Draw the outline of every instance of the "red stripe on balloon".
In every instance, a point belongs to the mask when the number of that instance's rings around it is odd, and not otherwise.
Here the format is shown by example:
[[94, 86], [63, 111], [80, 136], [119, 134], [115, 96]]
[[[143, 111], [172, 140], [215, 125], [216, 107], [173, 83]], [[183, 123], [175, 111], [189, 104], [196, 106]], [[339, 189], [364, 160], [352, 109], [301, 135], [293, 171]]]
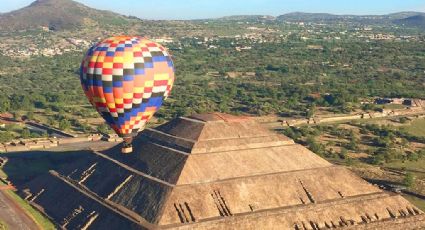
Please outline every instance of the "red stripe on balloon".
[[113, 71], [114, 70], [109, 68], [105, 68], [102, 70], [102, 74], [107, 75], [112, 75]]
[[159, 81], [154, 81], [154, 86], [163, 86], [168, 84], [168, 80], [163, 80]]
[[123, 63], [114, 63], [113, 66], [113, 68], [118, 69], [122, 69], [123, 67]]

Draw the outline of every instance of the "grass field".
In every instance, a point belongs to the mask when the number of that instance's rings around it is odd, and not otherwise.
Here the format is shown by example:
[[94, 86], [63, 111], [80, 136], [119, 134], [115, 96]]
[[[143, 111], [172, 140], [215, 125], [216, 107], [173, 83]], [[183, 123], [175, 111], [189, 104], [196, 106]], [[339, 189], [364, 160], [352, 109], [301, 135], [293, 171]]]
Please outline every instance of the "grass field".
[[388, 167], [401, 169], [404, 168], [407, 170], [411, 170], [416, 171], [425, 172], [425, 159], [420, 159], [417, 161], [406, 161], [404, 162], [400, 161], [396, 161], [389, 163], [385, 163], [384, 166]]
[[404, 127], [404, 129], [413, 135], [418, 136], [425, 136], [425, 118], [420, 118], [422, 119], [417, 119], [411, 122], [412, 123]]

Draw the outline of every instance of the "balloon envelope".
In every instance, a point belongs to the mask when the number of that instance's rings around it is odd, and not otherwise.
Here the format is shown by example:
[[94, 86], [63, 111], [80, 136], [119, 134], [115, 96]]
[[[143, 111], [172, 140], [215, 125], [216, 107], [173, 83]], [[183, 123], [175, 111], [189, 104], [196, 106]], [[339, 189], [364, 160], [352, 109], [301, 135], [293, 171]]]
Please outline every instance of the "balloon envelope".
[[83, 89], [90, 102], [97, 110], [114, 131], [121, 137], [129, 138], [135, 136], [138, 132], [144, 128], [146, 123], [160, 107], [171, 91], [174, 81], [174, 68], [172, 60], [170, 56], [164, 47], [156, 43], [141, 37], [120, 36], [109, 38], [95, 45], [89, 49], [81, 64], [80, 73], [80, 78]]

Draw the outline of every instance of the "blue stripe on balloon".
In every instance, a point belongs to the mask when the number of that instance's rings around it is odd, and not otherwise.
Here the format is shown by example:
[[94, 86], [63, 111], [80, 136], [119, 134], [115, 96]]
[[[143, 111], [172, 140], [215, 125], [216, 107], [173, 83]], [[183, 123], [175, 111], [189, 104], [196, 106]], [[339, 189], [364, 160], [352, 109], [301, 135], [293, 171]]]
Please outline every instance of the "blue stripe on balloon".
[[147, 104], [148, 107], [152, 107], [153, 106], [158, 107], [162, 105], [163, 97], [153, 97], [155, 98], [150, 98]]
[[83, 84], [88, 87], [91, 86], [92, 86], [92, 81], [88, 79], [84, 80]]
[[122, 87], [123, 85], [122, 81], [113, 81], [113, 87]]
[[97, 49], [95, 50], [100, 51], [108, 51], [108, 47], [97, 47]]
[[152, 62], [148, 62], [144, 63], [145, 68], [153, 68], [154, 67]]
[[133, 75], [124, 75], [123, 78], [124, 81], [133, 81], [134, 79]]
[[153, 62], [163, 62], [167, 61], [167, 57], [163, 56], [153, 56], [152, 58]]
[[136, 75], [145, 74], [145, 73], [144, 69], [134, 69]]
[[100, 86], [101, 88], [102, 84], [102, 80], [93, 80], [93, 86]]
[[163, 101], [163, 97], [153, 97], [155, 98], [150, 98], [148, 102], [146, 103], [142, 103], [142, 105], [140, 107], [136, 108], [132, 108], [131, 111], [124, 113], [124, 116], [122, 117], [118, 117], [118, 119], [116, 120], [112, 119], [112, 122], [109, 124], [115, 124], [120, 128], [122, 128], [125, 124], [126, 121], [130, 121], [132, 117], [136, 117], [140, 112], [145, 112], [148, 107], [156, 107], [158, 110], [161, 105], [162, 105]]
[[109, 113], [102, 113], [102, 117], [104, 118], [107, 123], [111, 125], [115, 123], [115, 122], [111, 114]]
[[113, 88], [111, 87], [104, 87], [103, 89], [104, 93], [112, 93], [113, 92]]

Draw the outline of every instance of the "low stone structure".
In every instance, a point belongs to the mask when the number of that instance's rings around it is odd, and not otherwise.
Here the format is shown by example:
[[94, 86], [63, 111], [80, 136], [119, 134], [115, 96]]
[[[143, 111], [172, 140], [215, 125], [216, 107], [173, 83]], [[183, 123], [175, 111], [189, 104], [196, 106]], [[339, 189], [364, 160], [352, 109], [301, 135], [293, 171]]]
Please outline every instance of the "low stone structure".
[[46, 214], [60, 227], [66, 229], [251, 229], [327, 229], [334, 228], [357, 229], [412, 229], [425, 227], [425, 216], [423, 212], [399, 195], [383, 191], [360, 178], [346, 168], [333, 165], [285, 136], [267, 130], [251, 119], [221, 114], [205, 114], [179, 118], [154, 129], [147, 129], [134, 140], [134, 153], [129, 155], [121, 154], [119, 145], [105, 151], [94, 151], [71, 161], [66, 165], [26, 184], [23, 196]]
[[288, 119], [282, 121], [281, 124], [283, 126], [296, 126], [310, 124], [315, 124], [337, 122], [344, 122], [354, 120], [364, 119], [383, 118], [387, 117], [408, 116], [420, 116], [425, 114], [425, 109], [422, 107], [409, 107], [411, 108], [400, 110], [384, 110], [381, 112], [372, 112], [368, 113], [356, 114], [337, 116], [328, 116], [318, 117], [320, 116], [310, 118]]

